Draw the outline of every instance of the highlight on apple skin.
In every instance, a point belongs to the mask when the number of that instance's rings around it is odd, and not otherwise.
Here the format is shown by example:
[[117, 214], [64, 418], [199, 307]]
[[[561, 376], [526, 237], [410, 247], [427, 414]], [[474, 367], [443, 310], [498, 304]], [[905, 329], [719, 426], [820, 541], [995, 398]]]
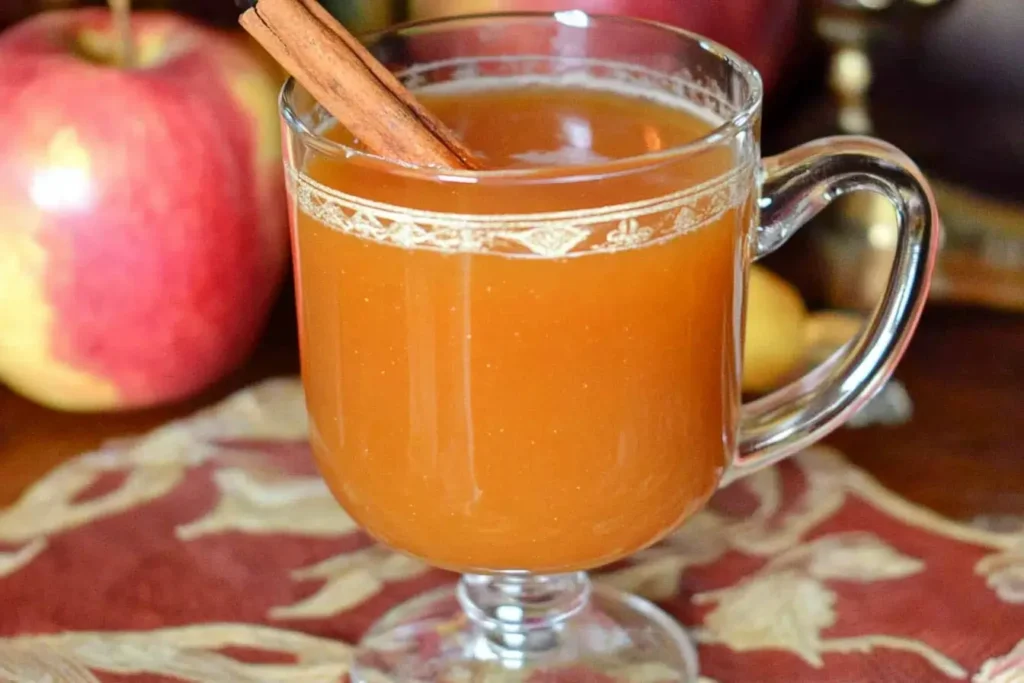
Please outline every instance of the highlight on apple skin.
[[186, 397], [215, 381], [244, 360], [260, 334], [286, 267], [288, 243], [276, 98], [281, 78], [238, 39], [169, 13], [137, 13], [132, 17], [137, 57], [136, 68], [124, 69], [114, 64], [116, 38], [109, 11], [81, 9], [38, 14], [0, 35], [0, 211], [0, 380], [32, 399], [59, 409], [90, 411], [144, 407]]

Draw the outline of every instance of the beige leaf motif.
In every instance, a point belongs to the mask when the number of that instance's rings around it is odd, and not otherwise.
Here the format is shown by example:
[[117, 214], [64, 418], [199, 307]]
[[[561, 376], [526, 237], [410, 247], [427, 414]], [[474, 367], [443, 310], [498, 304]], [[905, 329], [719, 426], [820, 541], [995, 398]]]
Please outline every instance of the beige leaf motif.
[[677, 594], [679, 587], [679, 577], [688, 568], [712, 563], [721, 557], [728, 549], [726, 534], [727, 526], [723, 519], [711, 511], [704, 511], [697, 514], [681, 528], [660, 544], [640, 552], [634, 556], [629, 566], [595, 576], [600, 582], [628, 593], [640, 595], [652, 601], [668, 600]]
[[5, 642], [0, 641], [0, 683], [100, 683], [99, 679], [82, 663], [44, 644]]
[[306, 410], [301, 382], [297, 378], [287, 377], [267, 380], [235, 394], [224, 401], [201, 412], [188, 420], [189, 429], [198, 436], [207, 440], [241, 438], [249, 440], [301, 440], [308, 436], [308, 415]]
[[730, 545], [742, 553], [764, 557], [776, 555], [799, 545], [807, 533], [834, 515], [845, 503], [847, 492], [844, 476], [849, 469], [838, 454], [828, 449], [813, 448], [796, 456], [793, 461], [802, 470], [807, 482], [806, 490], [801, 498], [780, 516], [779, 511], [782, 505], [781, 474], [774, 468], [760, 471], [739, 483], [747, 488], [759, 501], [758, 508], [753, 515], [734, 524], [729, 531]]
[[665, 555], [644, 559], [618, 570], [595, 576], [595, 579], [601, 583], [626, 593], [640, 596], [655, 602], [670, 600], [678, 593], [681, 574], [695, 563], [685, 556]]
[[[807, 478], [808, 486], [802, 500], [779, 518], [782, 496], [780, 473], [774, 469], [763, 470], [736, 484], [747, 487], [759, 503], [754, 515], [738, 520], [732, 520], [708, 510], [701, 511], [663, 543], [635, 555], [629, 566], [604, 575], [600, 580], [612, 586], [658, 601], [672, 598], [678, 590], [680, 574], [690, 567], [714, 562], [730, 549], [757, 556], [768, 557], [800, 548], [804, 535], [830, 517], [844, 504], [846, 495], [842, 476], [846, 469], [838, 455], [828, 449], [813, 449], [797, 456], [795, 460]], [[828, 573], [828, 567], [822, 566], [821, 571]]]
[[822, 652], [841, 653], [841, 654], [858, 653], [867, 654], [876, 649], [889, 649], [912, 653], [924, 659], [937, 670], [951, 679], [962, 680], [967, 678], [967, 671], [955, 661], [923, 642], [907, 638], [878, 634], [871, 634], [845, 638], [837, 638], [823, 642]]
[[46, 548], [47, 544], [46, 540], [42, 538], [37, 538], [16, 551], [7, 553], [0, 551], [0, 578], [4, 578], [15, 573], [27, 565], [33, 560]]
[[834, 579], [867, 582], [905, 578], [923, 571], [925, 565], [921, 560], [903, 555], [872, 534], [850, 534], [823, 538], [810, 545], [812, 552], [811, 562], [808, 570], [811, 575], [822, 580]]
[[[0, 681], [41, 683], [47, 681], [66, 683], [95, 683], [99, 680], [91, 672], [99, 671], [128, 675], [156, 675], [197, 683], [334, 683], [348, 671], [352, 648], [343, 643], [288, 631], [247, 624], [211, 624], [144, 632], [85, 632], [23, 637], [0, 641]], [[240, 661], [217, 651], [232, 646], [292, 655], [294, 662], [286, 664], [253, 664]]]
[[985, 577], [988, 587], [992, 589], [1001, 600], [1010, 604], [1024, 604], [1024, 541], [1018, 546], [1004, 552], [989, 555], [979, 560], [975, 567], [975, 573], [980, 576]]
[[[714, 562], [730, 549], [761, 557], [784, 556], [791, 551], [803, 551], [803, 537], [812, 529], [833, 515], [844, 503], [846, 494], [842, 477], [847, 470], [838, 455], [826, 449], [812, 449], [796, 457], [796, 462], [807, 478], [808, 486], [802, 499], [783, 515], [778, 514], [782, 506], [781, 474], [775, 469], [762, 470], [737, 484], [746, 487], [758, 502], [757, 511], [747, 518], [733, 520], [706, 509], [699, 513], [661, 544], [636, 554], [629, 566], [606, 574], [600, 580], [617, 588], [638, 594], [656, 601], [669, 599], [677, 593], [680, 573], [693, 566]], [[830, 573], [860, 571], [866, 574], [868, 564], [886, 564], [890, 572], [905, 572], [917, 569], [916, 560], [906, 559], [897, 567], [898, 558], [878, 547], [869, 544], [842, 557], [830, 558], [826, 552], [815, 556], [816, 568], [823, 578], [832, 578]], [[833, 566], [827, 563], [861, 562], [862, 568]]]
[[823, 655], [827, 653], [868, 653], [876, 649], [898, 650], [918, 655], [947, 677], [960, 680], [966, 678], [967, 672], [959, 664], [922, 641], [881, 634], [872, 634], [826, 640], [821, 637], [821, 632], [835, 624], [835, 594], [814, 577], [797, 568], [788, 568], [780, 571], [764, 572], [733, 587], [694, 596], [696, 604], [717, 603], [716, 607], [705, 619], [703, 628], [696, 633], [700, 642], [724, 645], [739, 652], [769, 649], [777, 649], [792, 652], [814, 668], [824, 668]]
[[979, 672], [972, 678], [971, 683], [1024, 683], [1024, 638], [1010, 652], [1003, 656], [994, 658], [985, 662]]
[[705, 617], [703, 629], [697, 634], [701, 642], [724, 645], [738, 652], [772, 649], [780, 649], [795, 653], [813, 667], [822, 667], [820, 632], [836, 623], [833, 606], [837, 596], [818, 581], [792, 570], [758, 576], [727, 589], [696, 595], [694, 601], [698, 604], [717, 603], [715, 609]]
[[[186, 462], [172, 462], [165, 465], [153, 463], [134, 468], [128, 452], [109, 451], [91, 454], [71, 461], [51, 472], [35, 484], [14, 505], [0, 511], [0, 542], [20, 543], [73, 529], [102, 518], [121, 513], [166, 495], [182, 481], [187, 467]], [[116, 489], [101, 496], [80, 502], [74, 502], [76, 497], [86, 490], [102, 475], [110, 472], [127, 472], [124, 482]]]
[[212, 477], [221, 494], [218, 503], [206, 516], [177, 528], [175, 533], [179, 539], [186, 541], [212, 534], [237, 531], [253, 534], [283, 533], [319, 537], [335, 537], [355, 531], [357, 526], [338, 504], [320, 478], [270, 478], [248, 470], [229, 468], [216, 471]]
[[811, 576], [820, 580], [844, 580], [868, 583], [878, 581], [900, 579], [919, 573], [925, 566], [922, 561], [900, 553], [873, 534], [854, 532], [830, 535], [820, 538], [806, 545], [798, 547], [773, 559], [762, 571], [771, 572], [784, 568], [801, 567]]
[[393, 552], [381, 546], [373, 546], [361, 550], [336, 556], [314, 565], [293, 572], [293, 579], [300, 581], [320, 579], [326, 581], [321, 589], [312, 596], [293, 605], [273, 608], [268, 615], [273, 619], [299, 619], [326, 618], [347, 611], [379, 593], [387, 582], [401, 581], [416, 577], [429, 570], [428, 566], [418, 560]]
[[[109, 448], [74, 459], [52, 471], [34, 485], [11, 507], [0, 510], [0, 542], [23, 543], [83, 526], [99, 519], [122, 513], [167, 495], [182, 482], [188, 469], [205, 463], [221, 451], [213, 441], [235, 437], [279, 439], [300, 439], [307, 434], [308, 426], [300, 382], [292, 378], [268, 381], [234, 395], [225, 401], [188, 419], [168, 424], [135, 441], [111, 444]], [[125, 473], [125, 481], [114, 490], [83, 502], [73, 502], [105, 473]], [[339, 520], [336, 512], [324, 524]]]

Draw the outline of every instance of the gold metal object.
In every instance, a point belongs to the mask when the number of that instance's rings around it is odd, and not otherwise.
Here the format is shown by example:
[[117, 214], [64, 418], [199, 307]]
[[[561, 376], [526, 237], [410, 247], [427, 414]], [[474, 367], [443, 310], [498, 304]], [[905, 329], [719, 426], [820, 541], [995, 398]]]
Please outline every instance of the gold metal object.
[[[1024, 205], [998, 201], [973, 191], [946, 183], [930, 177], [943, 222], [946, 236], [934, 275], [931, 297], [935, 299], [1024, 311]], [[896, 233], [895, 216], [888, 202], [880, 197], [860, 193], [839, 199], [822, 218], [832, 224], [814, 232], [814, 244], [825, 260], [826, 297], [832, 305], [862, 309], [873, 304], [884, 289], [892, 263], [892, 248]], [[836, 105], [836, 130], [850, 134], [871, 134], [873, 130], [869, 99], [873, 73], [869, 50], [871, 38], [885, 20], [900, 11], [921, 10], [947, 4], [954, 0], [817, 0], [816, 30], [831, 49], [829, 83]]]

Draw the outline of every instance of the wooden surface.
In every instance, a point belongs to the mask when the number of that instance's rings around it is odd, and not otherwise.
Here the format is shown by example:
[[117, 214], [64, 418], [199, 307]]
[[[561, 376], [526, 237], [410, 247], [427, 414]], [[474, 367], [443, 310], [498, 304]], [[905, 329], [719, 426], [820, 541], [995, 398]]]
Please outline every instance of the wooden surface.
[[[172, 406], [120, 414], [70, 414], [55, 412], [30, 403], [0, 384], [0, 506], [9, 505], [36, 479], [62, 461], [100, 446], [106, 440], [142, 434], [175, 418], [184, 417], [201, 408], [220, 400], [252, 383], [265, 378], [298, 373], [298, 363], [294, 307], [285, 303], [274, 311], [262, 343], [248, 363], [214, 387], [194, 399]], [[292, 295], [290, 291], [281, 296], [284, 303]]]
[[[970, 520], [980, 516], [1024, 515], [1024, 316], [980, 310], [934, 307], [926, 313], [911, 348], [897, 372], [909, 390], [916, 408], [912, 423], [898, 427], [874, 427], [858, 430], [840, 430], [828, 440], [900, 494], [954, 518]], [[275, 314], [263, 344], [246, 366], [200, 398], [173, 407], [122, 415], [66, 415], [39, 408], [0, 387], [0, 506], [10, 504], [31, 482], [63, 460], [100, 445], [106, 439], [142, 433], [176, 417], [183, 416], [261, 378], [297, 372], [297, 355], [291, 307], [283, 305]]]

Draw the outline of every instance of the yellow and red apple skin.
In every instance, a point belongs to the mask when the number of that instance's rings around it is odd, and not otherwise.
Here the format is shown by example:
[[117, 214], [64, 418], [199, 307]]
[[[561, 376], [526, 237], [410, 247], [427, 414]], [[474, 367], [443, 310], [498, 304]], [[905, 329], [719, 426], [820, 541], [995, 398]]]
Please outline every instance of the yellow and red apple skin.
[[[410, 16], [415, 19], [427, 19], [464, 14], [491, 12], [527, 11], [550, 12], [577, 9], [594, 14], [622, 15], [663, 22], [690, 30], [722, 43], [752, 62], [761, 73], [769, 90], [780, 76], [798, 26], [801, 0], [409, 0]], [[651, 49], [651, 45], [639, 44], [636, 49]], [[621, 54], [624, 45], [616, 48]], [[524, 40], [529, 41], [531, 36], [524, 36]]]
[[0, 292], [0, 379], [28, 396], [53, 407], [84, 411], [142, 407], [185, 397], [216, 380], [243, 360], [260, 333], [286, 265], [288, 247], [276, 104], [279, 82], [240, 41], [168, 13], [136, 14], [133, 19], [139, 54], [139, 68], [123, 69], [83, 59], [76, 45], [100, 53], [113, 51], [109, 12], [98, 9], [55, 12], [35, 16], [0, 35]]

